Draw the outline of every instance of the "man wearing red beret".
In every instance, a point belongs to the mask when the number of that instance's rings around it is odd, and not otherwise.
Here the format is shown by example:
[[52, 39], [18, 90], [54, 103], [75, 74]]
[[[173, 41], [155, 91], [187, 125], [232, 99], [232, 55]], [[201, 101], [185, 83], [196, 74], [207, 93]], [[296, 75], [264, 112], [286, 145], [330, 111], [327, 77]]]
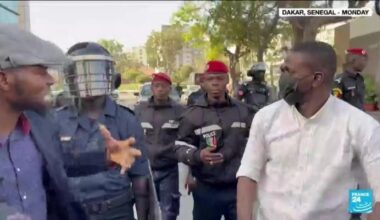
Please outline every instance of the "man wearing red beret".
[[363, 110], [364, 105], [365, 87], [364, 80], [361, 73], [367, 65], [368, 57], [367, 53], [364, 49], [358, 48], [352, 48], [347, 50], [346, 51], [346, 62], [344, 65], [344, 72], [336, 77], [335, 82], [335, 86], [333, 90], [334, 95], [341, 98], [345, 101], [358, 108]]
[[[346, 61], [344, 65], [344, 72], [336, 77], [335, 82], [335, 86], [333, 89], [333, 95], [338, 97], [356, 107], [363, 110], [364, 106], [365, 88], [364, 79], [361, 74], [361, 73], [365, 68], [367, 64], [368, 58], [367, 52], [361, 48], [351, 48], [346, 51]], [[363, 175], [364, 171], [360, 169], [355, 169], [355, 176], [362, 187], [367, 184], [365, 181], [366, 177]], [[351, 220], [360, 219], [360, 214], [352, 214]]]
[[173, 150], [173, 144], [177, 137], [178, 126], [179, 126], [178, 120], [184, 109], [181, 105], [172, 100], [169, 96], [172, 86], [172, 82], [169, 76], [164, 73], [154, 73], [152, 81], [151, 88], [153, 96], [146, 102], [142, 102], [136, 107], [135, 112], [139, 118], [144, 129], [146, 144], [147, 142], [148, 153], [158, 199], [160, 204], [162, 216], [162, 220], [176, 220], [179, 213], [179, 204], [180, 200], [179, 183], [178, 162]]
[[190, 166], [192, 174], [196, 179], [196, 185], [192, 192], [194, 200], [193, 220], [220, 220], [223, 215], [226, 220], [233, 220], [237, 219], [236, 210], [236, 189], [237, 185], [236, 174], [246, 143], [252, 118], [254, 113], [247, 105], [227, 95], [228, 73], [228, 68], [223, 62], [217, 61], [211, 61], [207, 63], [205, 71], [203, 75], [203, 83], [205, 94], [198, 98], [194, 104], [189, 107], [180, 119], [178, 134], [178, 139], [175, 143], [175, 150], [178, 160]]

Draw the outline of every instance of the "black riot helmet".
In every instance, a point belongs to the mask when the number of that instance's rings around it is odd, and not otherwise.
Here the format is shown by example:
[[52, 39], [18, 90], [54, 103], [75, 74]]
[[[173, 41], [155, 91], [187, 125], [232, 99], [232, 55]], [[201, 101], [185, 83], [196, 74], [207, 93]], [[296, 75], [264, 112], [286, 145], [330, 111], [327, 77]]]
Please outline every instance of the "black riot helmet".
[[247, 75], [251, 77], [256, 80], [260, 81], [264, 81], [265, 79], [266, 66], [264, 62], [260, 62], [250, 67], [252, 68], [248, 70]]
[[77, 98], [96, 97], [94, 96], [110, 95], [113, 90], [120, 85], [120, 74], [115, 73], [114, 63], [113, 59], [109, 52], [103, 47], [97, 43], [91, 42], [82, 42], [74, 45], [68, 50], [67, 55], [70, 60], [65, 66], [65, 80], [72, 96]]

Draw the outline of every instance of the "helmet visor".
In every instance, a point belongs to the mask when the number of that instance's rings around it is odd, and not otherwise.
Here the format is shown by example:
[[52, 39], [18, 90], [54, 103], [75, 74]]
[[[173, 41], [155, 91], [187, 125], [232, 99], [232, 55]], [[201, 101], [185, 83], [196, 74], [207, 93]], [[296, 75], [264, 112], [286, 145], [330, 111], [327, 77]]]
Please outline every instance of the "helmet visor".
[[113, 81], [114, 71], [113, 62], [108, 60], [82, 60], [80, 61], [75, 61], [71, 64], [66, 77], [66, 81], [70, 90], [71, 94], [77, 97], [83, 98], [97, 96], [105, 95], [109, 95], [113, 88]]

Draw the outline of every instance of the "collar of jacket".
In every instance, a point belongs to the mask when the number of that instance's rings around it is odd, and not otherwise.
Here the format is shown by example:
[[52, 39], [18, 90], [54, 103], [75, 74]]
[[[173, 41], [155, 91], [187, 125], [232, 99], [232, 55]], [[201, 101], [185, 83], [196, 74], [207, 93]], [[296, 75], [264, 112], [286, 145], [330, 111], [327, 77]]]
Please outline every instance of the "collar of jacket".
[[362, 73], [356, 72], [358, 73], [354, 73], [346, 70], [343, 72], [343, 75], [345, 75], [352, 78], [356, 79], [359, 78], [363, 78], [361, 74]]
[[[109, 96], [106, 96], [105, 104], [103, 110], [103, 114], [108, 116], [115, 117], [116, 115], [117, 106], [116, 102], [112, 100]], [[75, 118], [79, 116], [79, 111], [78, 111], [76, 106], [72, 105], [74, 106], [70, 106], [71, 109], [70, 114], [71, 112], [70, 116], [71, 118]]]
[[[208, 107], [213, 106], [209, 104], [207, 98], [207, 93], [205, 93], [205, 94], [201, 96], [196, 100], [195, 105], [197, 106], [204, 107]], [[226, 98], [226, 103], [220, 104], [221, 105], [216, 105], [216, 107], [232, 106], [236, 105], [236, 102], [227, 94], [225, 94]]]
[[169, 97], [169, 98], [168, 102], [164, 103], [166, 104], [158, 105], [154, 103], [154, 98], [152, 95], [148, 100], [148, 106], [151, 107], [172, 107], [174, 105], [174, 101]]

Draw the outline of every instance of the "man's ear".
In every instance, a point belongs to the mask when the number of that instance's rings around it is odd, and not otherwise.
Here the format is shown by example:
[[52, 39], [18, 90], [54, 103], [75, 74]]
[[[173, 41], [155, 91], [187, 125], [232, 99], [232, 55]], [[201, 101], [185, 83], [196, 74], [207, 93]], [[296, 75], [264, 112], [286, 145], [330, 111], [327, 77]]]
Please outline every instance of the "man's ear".
[[312, 84], [313, 84], [314, 87], [318, 87], [319, 86], [325, 82], [326, 78], [327, 77], [325, 72], [316, 72], [314, 76], [314, 80]]
[[7, 75], [3, 70], [0, 70], [0, 90], [3, 91], [8, 91], [9, 89], [9, 83]]

